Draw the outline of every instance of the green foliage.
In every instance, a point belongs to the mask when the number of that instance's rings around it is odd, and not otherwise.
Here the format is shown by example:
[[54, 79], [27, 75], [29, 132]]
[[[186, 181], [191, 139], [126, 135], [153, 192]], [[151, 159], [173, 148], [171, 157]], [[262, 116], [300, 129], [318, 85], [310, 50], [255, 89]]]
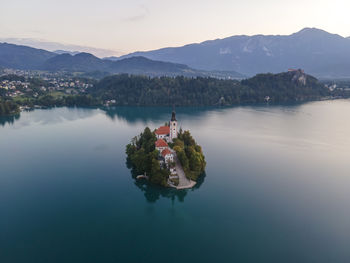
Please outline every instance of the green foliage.
[[147, 126], [142, 133], [138, 136], [133, 138], [130, 144], [126, 146], [127, 161], [132, 169], [133, 174], [137, 175], [141, 174], [145, 174], [149, 177], [149, 181], [152, 183], [164, 186], [167, 186], [167, 180], [169, 177], [169, 170], [161, 168], [158, 159], [158, 152], [155, 147], [156, 136]]
[[196, 181], [204, 172], [206, 164], [204, 155], [201, 148], [195, 141], [189, 131], [183, 131], [181, 130], [178, 135], [178, 138], [174, 140], [174, 146], [173, 148], [176, 152], [179, 160], [185, 172], [187, 177], [191, 179]]
[[[149, 177], [152, 183], [166, 186], [169, 175], [168, 169], [161, 168], [157, 159], [158, 153], [154, 146], [156, 140], [155, 136], [147, 126], [144, 131], [139, 136], [132, 139], [131, 143], [126, 146], [126, 151], [128, 162], [133, 170], [133, 174], [142, 174], [146, 173]], [[199, 176], [203, 174], [206, 164], [202, 149], [195, 141], [189, 131], [182, 132], [182, 129], [177, 139], [174, 139], [173, 148], [176, 152], [178, 158], [186, 174], [186, 176], [193, 180], [197, 180]]]
[[10, 100], [8, 100], [2, 101], [0, 98], [0, 116], [3, 115], [10, 115], [19, 113], [19, 108], [17, 104]]
[[181, 151], [177, 151], [177, 156], [184, 170], [188, 170], [189, 168], [189, 160], [184, 150], [184, 149], [179, 150]]
[[[184, 148], [184, 142], [181, 140], [177, 138], [176, 137], [173, 141], [173, 144], [174, 148], [177, 147]], [[182, 133], [181, 129], [180, 131], [180, 135]]]
[[49, 82], [39, 78], [31, 78], [29, 79], [30, 87], [30, 88], [34, 89], [42, 87], [42, 86], [46, 86], [46, 87], [50, 85]]
[[[29, 79], [32, 95], [23, 97], [14, 101], [20, 105], [32, 106], [36, 105], [48, 107], [57, 106], [102, 106], [106, 100], [116, 100], [115, 105], [133, 105], [160, 106], [165, 105], [200, 106], [231, 105], [251, 103], [264, 103], [268, 97], [270, 102], [275, 103], [298, 102], [310, 100], [316, 100], [329, 97], [349, 97], [350, 93], [347, 88], [336, 90], [332, 92], [315, 78], [299, 71], [276, 74], [259, 74], [252, 78], [241, 81], [199, 77], [195, 78], [187, 78], [182, 76], [174, 77], [155, 77], [135, 76], [124, 74], [105, 77], [97, 82], [91, 80], [92, 88], [87, 89], [87, 94], [71, 95], [64, 94], [57, 96], [49, 92], [43, 91], [39, 88], [50, 85], [45, 81], [35, 78]], [[24, 81], [23, 77], [10, 75], [2, 77], [3, 79]], [[0, 97], [5, 97], [6, 90], [0, 88]], [[37, 98], [31, 97], [35, 93], [39, 94]], [[189, 140], [184, 132], [184, 140]], [[192, 146], [193, 142], [184, 142]]]
[[152, 183], [164, 186], [167, 186], [167, 180], [169, 176], [169, 173], [167, 169], [165, 169], [161, 168], [158, 161], [154, 158], [152, 160], [152, 168], [150, 176], [150, 180]]
[[47, 107], [52, 107], [69, 106], [67, 107], [79, 106], [84, 107], [97, 106], [99, 105], [99, 101], [91, 96], [92, 95], [70, 95], [54, 96], [48, 93], [44, 95], [37, 98], [24, 98], [21, 100], [17, 101], [18, 104], [23, 105], [31, 106], [36, 105]]
[[[229, 105], [251, 103], [260, 103], [265, 102], [265, 97], [269, 96], [271, 102], [290, 102], [319, 99], [329, 95], [329, 90], [315, 78], [297, 71], [277, 74], [260, 74], [252, 78], [241, 81], [199, 77], [195, 78], [188, 78], [180, 76], [174, 78], [168, 77], [154, 77], [132, 76], [125, 74], [105, 77], [91, 89], [90, 93], [104, 100], [108, 100], [115, 99], [117, 105], [144, 105], [148, 106], [173, 105], [191, 106], [202, 105], [206, 106], [215, 105]], [[305, 78], [305, 83], [298, 78]]]
[[300, 71], [295, 71], [291, 72], [287, 72], [276, 74], [259, 74], [252, 78], [240, 81], [245, 88], [240, 96], [246, 101], [256, 102], [255, 98], [259, 98], [258, 102], [266, 96], [270, 97], [272, 102], [290, 102], [312, 100], [319, 99], [322, 97], [330, 95], [329, 90], [315, 78], [305, 74]]

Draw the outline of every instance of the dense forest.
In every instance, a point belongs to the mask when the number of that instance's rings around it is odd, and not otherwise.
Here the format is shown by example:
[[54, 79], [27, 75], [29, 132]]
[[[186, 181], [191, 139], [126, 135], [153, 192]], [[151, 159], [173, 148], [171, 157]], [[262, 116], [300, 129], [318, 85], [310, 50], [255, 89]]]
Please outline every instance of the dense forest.
[[174, 143], [170, 144], [176, 152], [178, 158], [184, 170], [187, 177], [192, 180], [196, 181], [204, 173], [206, 164], [205, 158], [203, 154], [202, 149], [195, 141], [191, 135], [189, 131], [185, 131], [179, 130], [178, 138], [174, 139]]
[[315, 78], [305, 74], [301, 71], [296, 71], [277, 74], [261, 74], [249, 79], [240, 81], [198, 77], [194, 78], [177, 77], [173, 78], [167, 77], [154, 78], [139, 76], [119, 75], [107, 77], [98, 82], [90, 91], [93, 96], [101, 98], [103, 100], [115, 100], [117, 105], [135, 105], [154, 106], [165, 105], [198, 106], [230, 105], [252, 103], [261, 103], [267, 100], [271, 102], [290, 102], [312, 100], [316, 100], [330, 95], [329, 90]]
[[[169, 170], [165, 167], [161, 166], [158, 158], [159, 154], [155, 147], [156, 138], [155, 133], [151, 131], [147, 126], [140, 135], [132, 139], [131, 143], [126, 146], [127, 162], [128, 167], [132, 169], [132, 173], [135, 178], [138, 175], [143, 174], [147, 175], [151, 183], [163, 186], [168, 186], [167, 182], [170, 174]], [[173, 143], [169, 143], [169, 146], [175, 150], [187, 177], [195, 181], [204, 173], [206, 162], [201, 148], [194, 140], [189, 131], [184, 131], [180, 130], [178, 137]]]
[[[60, 106], [164, 106], [174, 105], [179, 106], [223, 106], [260, 103], [284, 103], [299, 102], [332, 98], [350, 97], [349, 89], [343, 84], [332, 90], [329, 85], [320, 82], [315, 78], [299, 70], [276, 74], [259, 74], [254, 77], [240, 81], [220, 79], [205, 77], [189, 78], [180, 76], [176, 77], [156, 77], [136, 76], [123, 74], [106, 77], [99, 81], [91, 80], [92, 86], [82, 92], [76, 90], [76, 94], [68, 94], [64, 92], [57, 92], [43, 91], [40, 87], [49, 85], [46, 81], [36, 78], [30, 78], [31, 93], [19, 96], [12, 99], [5, 96], [6, 90], [0, 88], [0, 98], [2, 98], [3, 110], [0, 114], [11, 112], [8, 108], [14, 104], [31, 107], [35, 105], [47, 107]], [[7, 79], [24, 81], [23, 77], [14, 76], [6, 76]]]
[[10, 100], [8, 100], [4, 101], [0, 99], [0, 116], [3, 115], [11, 115], [19, 113], [19, 108], [17, 104]]
[[100, 102], [99, 100], [94, 98], [90, 95], [69, 95], [55, 96], [48, 94], [35, 98], [24, 98], [20, 100], [17, 101], [17, 104], [21, 106], [25, 106], [34, 107], [34, 105], [36, 105], [44, 107], [59, 107], [66, 106], [70, 107], [79, 106], [83, 107], [100, 106]]
[[155, 147], [156, 136], [147, 126], [142, 133], [138, 136], [133, 138], [131, 143], [126, 146], [127, 162], [128, 167], [132, 169], [133, 176], [141, 174], [146, 174], [148, 177], [151, 183], [163, 186], [167, 186], [167, 180], [170, 174], [169, 170], [161, 167], [158, 158], [158, 152]]
[[276, 74], [259, 74], [254, 77], [240, 81], [243, 87], [247, 87], [250, 91], [250, 96], [244, 100], [249, 100], [249, 98], [262, 98], [265, 96], [270, 96], [270, 101], [279, 103], [284, 102], [292, 102], [299, 101], [316, 100], [330, 95], [329, 89], [327, 88], [314, 77], [306, 74], [300, 70], [287, 72]]

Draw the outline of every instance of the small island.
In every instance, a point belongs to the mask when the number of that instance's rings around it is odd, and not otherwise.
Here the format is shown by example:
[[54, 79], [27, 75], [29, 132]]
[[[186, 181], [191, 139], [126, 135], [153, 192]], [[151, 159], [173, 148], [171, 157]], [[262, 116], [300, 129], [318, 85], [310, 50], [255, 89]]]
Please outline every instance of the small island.
[[170, 121], [152, 132], [150, 128], [146, 127], [140, 135], [133, 138], [130, 144], [126, 146], [127, 161], [128, 167], [132, 169], [132, 173], [137, 179], [141, 178], [145, 178], [151, 183], [166, 187], [172, 187], [178, 189], [192, 188], [196, 183], [197, 179], [204, 174], [206, 164], [202, 149], [196, 142], [188, 130], [184, 131], [180, 128], [179, 131], [175, 112], [173, 110], [172, 116]]

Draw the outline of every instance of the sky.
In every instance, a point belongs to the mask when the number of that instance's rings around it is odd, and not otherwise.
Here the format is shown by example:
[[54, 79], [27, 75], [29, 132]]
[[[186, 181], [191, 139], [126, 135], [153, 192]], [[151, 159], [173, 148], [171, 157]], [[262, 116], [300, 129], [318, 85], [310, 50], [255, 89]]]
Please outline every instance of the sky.
[[272, 34], [287, 35], [298, 31], [305, 27], [315, 27], [344, 36], [350, 36], [350, 19], [348, 15], [350, 8], [350, 1], [345, 0], [192, 0], [58, 0], [0, 0], [1, 4], [0, 27], [0, 38], [33, 38], [62, 43], [80, 45], [116, 51], [116, 53], [127, 53], [135, 51], [142, 51], [171, 46], [177, 46], [236, 35]]

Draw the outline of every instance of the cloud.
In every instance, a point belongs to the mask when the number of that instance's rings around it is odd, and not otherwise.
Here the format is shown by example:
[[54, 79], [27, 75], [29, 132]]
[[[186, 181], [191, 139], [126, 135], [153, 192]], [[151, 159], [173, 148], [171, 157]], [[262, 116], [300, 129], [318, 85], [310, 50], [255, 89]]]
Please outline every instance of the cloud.
[[138, 13], [139, 14], [131, 15], [122, 19], [122, 21], [127, 22], [136, 22], [144, 20], [149, 16], [149, 9], [144, 5], [140, 5], [139, 8], [140, 9]]
[[135, 22], [143, 20], [148, 16], [145, 14], [138, 14], [140, 15], [131, 16], [124, 18], [123, 21], [128, 22]]

